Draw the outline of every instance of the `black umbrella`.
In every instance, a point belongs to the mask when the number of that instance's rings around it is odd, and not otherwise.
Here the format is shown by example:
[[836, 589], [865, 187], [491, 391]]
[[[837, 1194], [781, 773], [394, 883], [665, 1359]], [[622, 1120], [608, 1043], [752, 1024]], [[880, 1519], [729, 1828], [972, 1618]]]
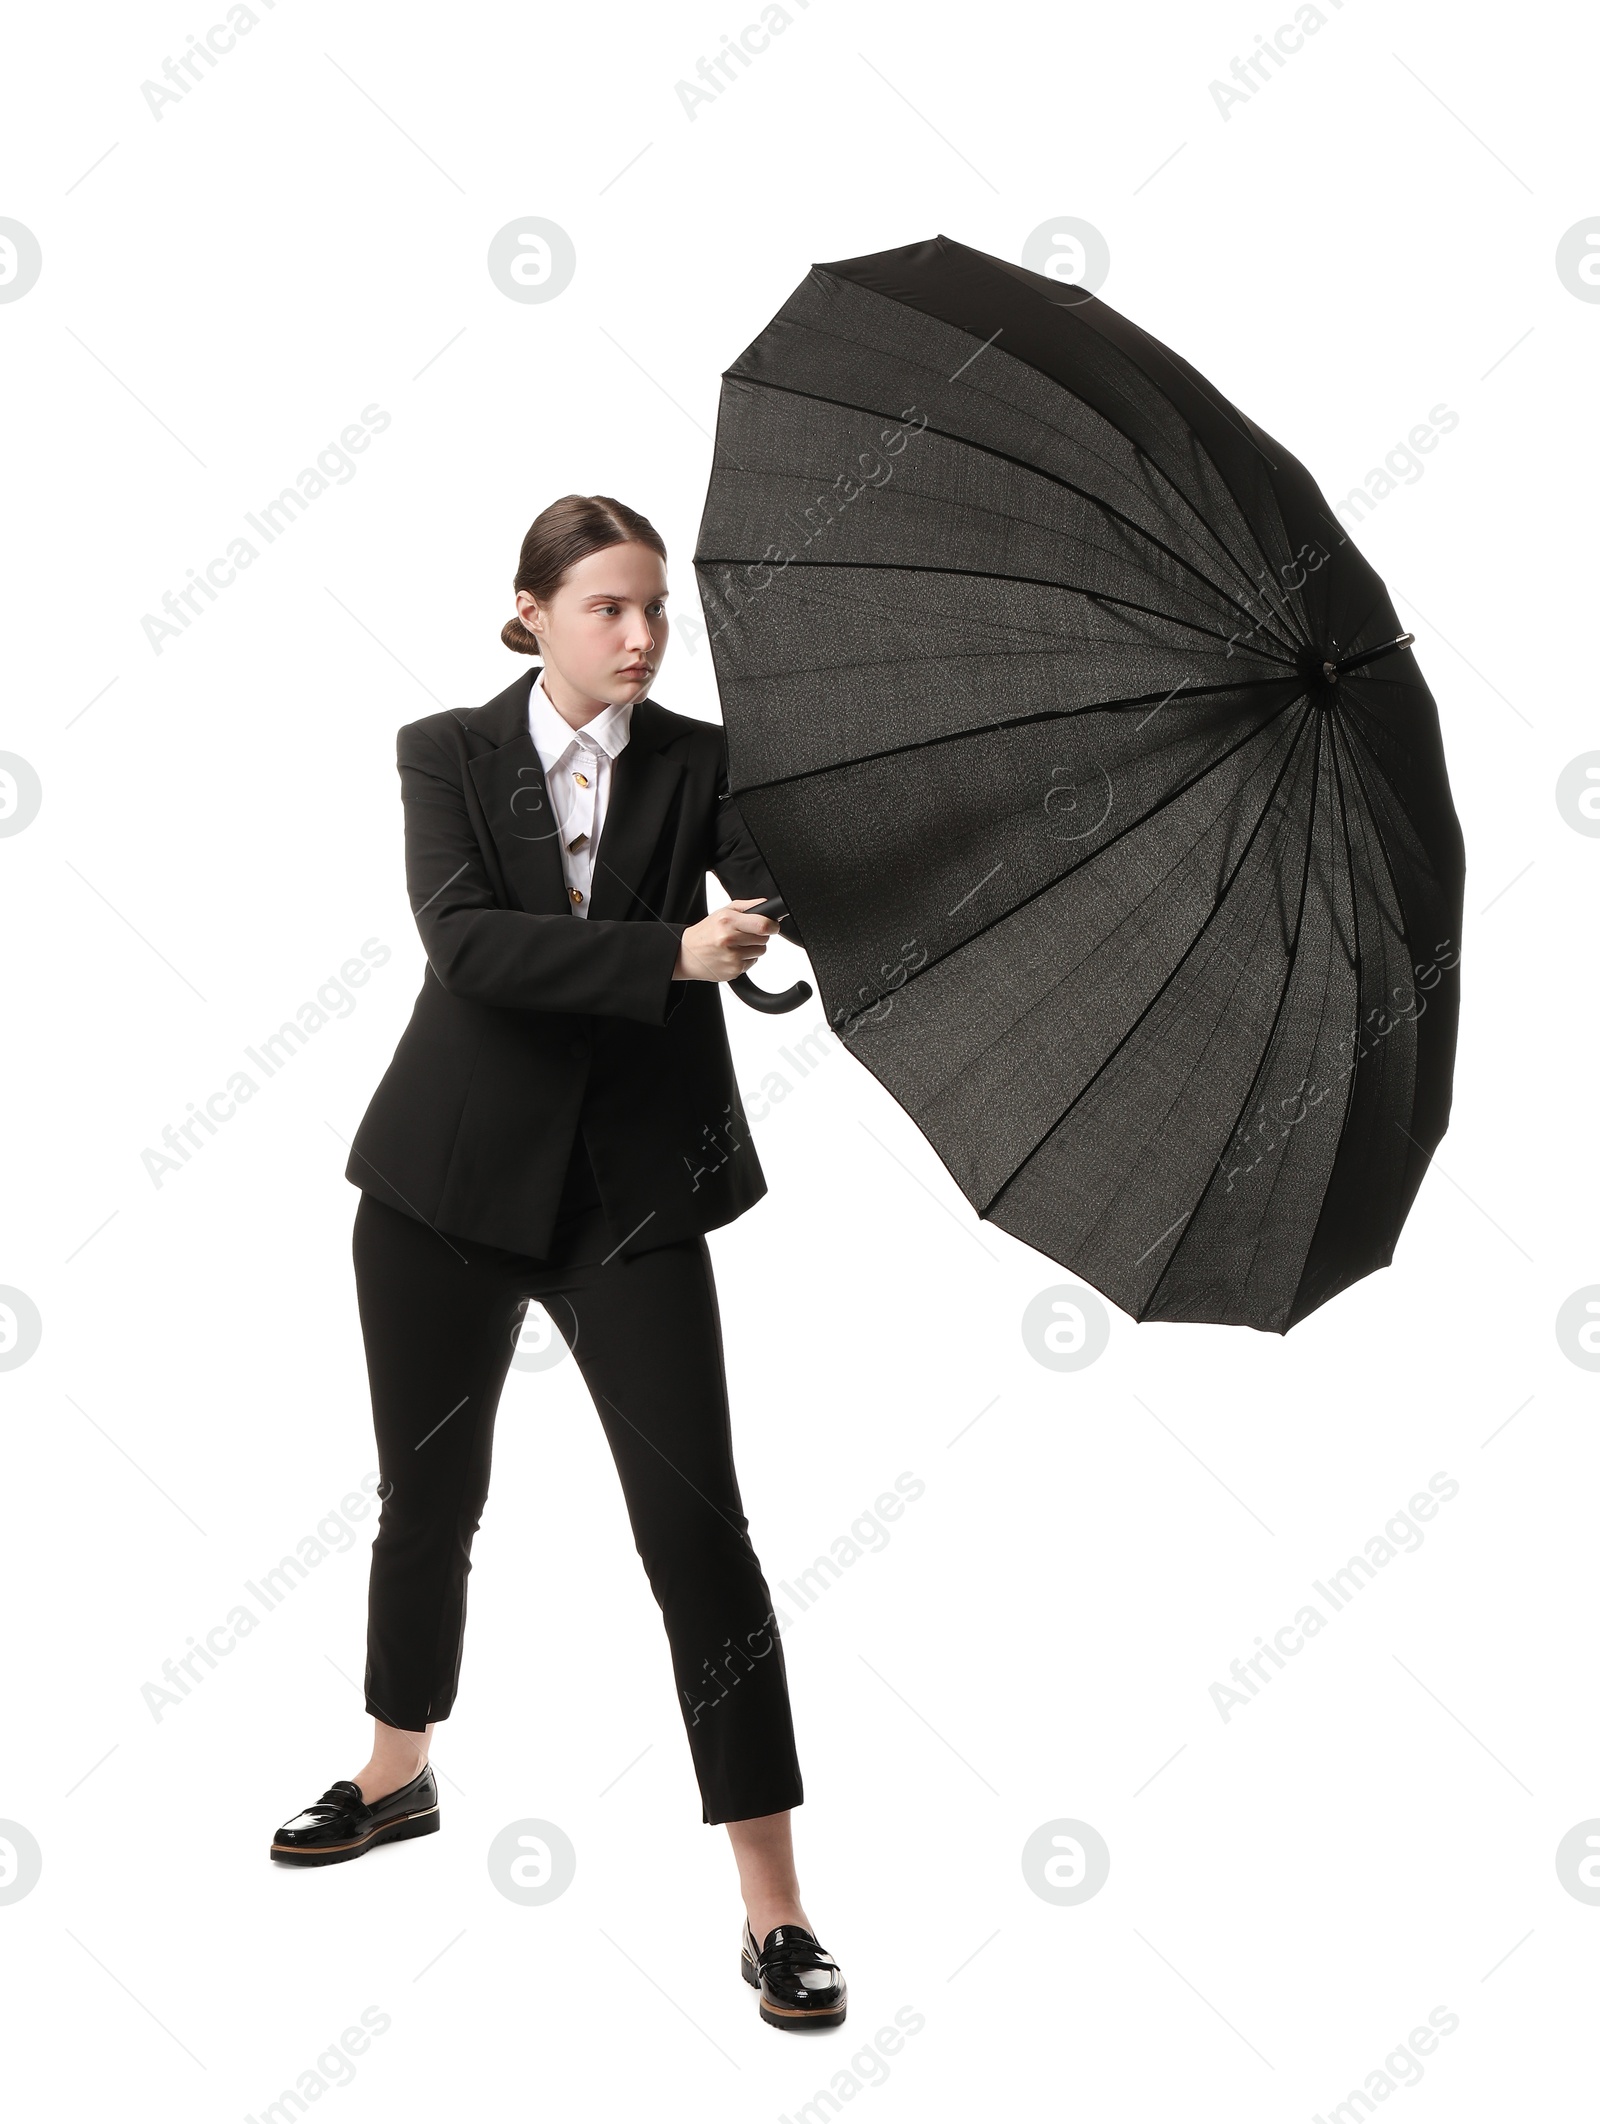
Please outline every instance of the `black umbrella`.
[[1181, 359], [1093, 296], [943, 238], [815, 268], [724, 376], [710, 486], [695, 555], [728, 735], [731, 791], [805, 940], [831, 1025], [917, 1123], [978, 1213], [1082, 1277], [1137, 1318], [1289, 1327], [1357, 1278], [1386, 1263], [1450, 1110], [1464, 862], [1434, 704], [1382, 582], [1351, 545], [1306, 469]]

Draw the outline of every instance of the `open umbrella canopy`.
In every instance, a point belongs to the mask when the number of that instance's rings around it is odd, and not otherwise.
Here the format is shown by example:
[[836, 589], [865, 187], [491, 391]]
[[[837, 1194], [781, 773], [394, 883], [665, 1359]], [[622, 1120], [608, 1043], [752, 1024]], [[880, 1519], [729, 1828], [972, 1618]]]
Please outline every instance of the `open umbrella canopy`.
[[1144, 1319], [1237, 1323], [1280, 1332], [1390, 1257], [1451, 1104], [1464, 862], [1434, 704], [1382, 582], [1349, 542], [1306, 469], [1176, 355], [1092, 295], [943, 238], [815, 268], [724, 376], [712, 474], [695, 556], [728, 734], [731, 791], [805, 939], [831, 1025], [916, 1122], [976, 1210]]

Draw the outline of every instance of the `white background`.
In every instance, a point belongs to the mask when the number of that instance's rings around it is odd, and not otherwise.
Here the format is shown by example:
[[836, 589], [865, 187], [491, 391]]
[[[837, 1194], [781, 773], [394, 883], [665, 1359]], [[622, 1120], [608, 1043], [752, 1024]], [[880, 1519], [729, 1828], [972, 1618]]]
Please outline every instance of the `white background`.
[[[39, 1842], [39, 1885], [0, 1908], [6, 2075], [24, 2112], [171, 2119], [250, 2118], [320, 2073], [330, 2114], [793, 2118], [823, 2090], [876, 2116], [1326, 2117], [1440, 2007], [1457, 2020], [1395, 2097], [1417, 2119], [1588, 2114], [1600, 1914], [1557, 1878], [1559, 1840], [1600, 1812], [1595, 1666], [1595, 1379], [1557, 1345], [1557, 1309], [1600, 1275], [1593, 1220], [1594, 841], [1560, 817], [1556, 777], [1596, 741], [1592, 413], [1599, 314], [1556, 276], [1561, 233], [1600, 208], [1593, 153], [1594, 26], [1578, 12], [1351, 1], [1226, 119], [1208, 87], [1294, 11], [1272, 4], [912, 11], [817, 0], [693, 117], [677, 90], [758, 8], [279, 5], [157, 120], [141, 89], [214, 10], [92, 4], [11, 23], [0, 209], [38, 236], [43, 275], [0, 319], [6, 414], [7, 749], [41, 777], [39, 817], [0, 845], [10, 1016], [2, 1282], [39, 1308], [41, 1345], [0, 1379], [6, 1452], [4, 1817]], [[785, 1633], [807, 1800], [795, 1818], [806, 1906], [852, 1986], [846, 2027], [795, 2041], [762, 2025], [734, 1963], [741, 1911], [724, 1832], [703, 1826], [662, 1635], [599, 1426], [574, 1367], [511, 1375], [475, 1569], [460, 1701], [436, 1739], [444, 1833], [327, 1871], [270, 1866], [271, 1830], [366, 1756], [361, 1680], [370, 1517], [178, 1704], [153, 1717], [141, 1693], [376, 1467], [352, 1275], [346, 1145], [408, 1015], [424, 963], [404, 892], [394, 731], [423, 713], [487, 700], [524, 667], [498, 644], [522, 532], [562, 492], [617, 493], [663, 531], [680, 626], [654, 694], [673, 710], [719, 718], [691, 566], [721, 374], [815, 263], [943, 234], [1012, 260], [1041, 222], [1070, 213], [1107, 236], [1105, 300], [1182, 352], [1341, 497], [1441, 401], [1460, 423], [1360, 528], [1437, 696], [1469, 860], [1455, 1113], [1393, 1261], [1285, 1336], [1111, 1319], [1110, 1347], [1085, 1371], [1047, 1370], [1022, 1342], [1024, 1308], [1068, 1272], [977, 1221], [916, 1129], [836, 1043], [802, 1076], [777, 1054], [822, 1018], [726, 1011], [743, 1088], [781, 1070], [793, 1089], [753, 1130], [770, 1195], [714, 1238], [745, 1506], [773, 1589], [824, 1553], [904, 1470], [926, 1491]], [[158, 1189], [141, 1157], [373, 936], [393, 954], [338, 1019]], [[371, 403], [392, 415], [356, 467], [157, 655], [143, 621]], [[1226, 1721], [1209, 1692], [1442, 1470], [1460, 1491], [1327, 1629]], [[485, 270], [494, 232], [531, 213], [567, 230], [579, 263], [559, 300], [511, 303]], [[559, 1824], [578, 1852], [573, 1886], [533, 1909], [496, 1892], [489, 1841], [524, 1817]], [[1023, 1877], [1024, 1842], [1062, 1818], [1092, 1824], [1112, 1855], [1099, 1893], [1062, 1907]], [[352, 2063], [329, 2053], [366, 2007], [389, 2024]], [[775, 944], [766, 984], [804, 969]]]

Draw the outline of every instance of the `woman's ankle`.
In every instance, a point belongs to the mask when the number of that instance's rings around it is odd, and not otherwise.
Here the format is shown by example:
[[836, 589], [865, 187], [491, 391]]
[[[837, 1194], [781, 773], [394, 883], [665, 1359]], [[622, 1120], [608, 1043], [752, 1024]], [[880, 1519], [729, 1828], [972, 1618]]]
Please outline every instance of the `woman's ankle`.
[[354, 1778], [367, 1804], [371, 1804], [416, 1779], [427, 1764], [433, 1728], [431, 1724], [425, 1729], [412, 1730], [389, 1727], [375, 1721], [375, 1736], [369, 1760]]

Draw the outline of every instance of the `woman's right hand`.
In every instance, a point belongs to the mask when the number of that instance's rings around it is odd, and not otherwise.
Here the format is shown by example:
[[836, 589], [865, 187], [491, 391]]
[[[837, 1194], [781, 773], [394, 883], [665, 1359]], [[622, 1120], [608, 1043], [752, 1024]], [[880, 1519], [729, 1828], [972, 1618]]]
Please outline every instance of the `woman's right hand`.
[[759, 905], [761, 896], [731, 902], [683, 931], [673, 980], [727, 981], [749, 971], [765, 952], [767, 938], [778, 931], [780, 923], [769, 917], [756, 916], [742, 911]]

